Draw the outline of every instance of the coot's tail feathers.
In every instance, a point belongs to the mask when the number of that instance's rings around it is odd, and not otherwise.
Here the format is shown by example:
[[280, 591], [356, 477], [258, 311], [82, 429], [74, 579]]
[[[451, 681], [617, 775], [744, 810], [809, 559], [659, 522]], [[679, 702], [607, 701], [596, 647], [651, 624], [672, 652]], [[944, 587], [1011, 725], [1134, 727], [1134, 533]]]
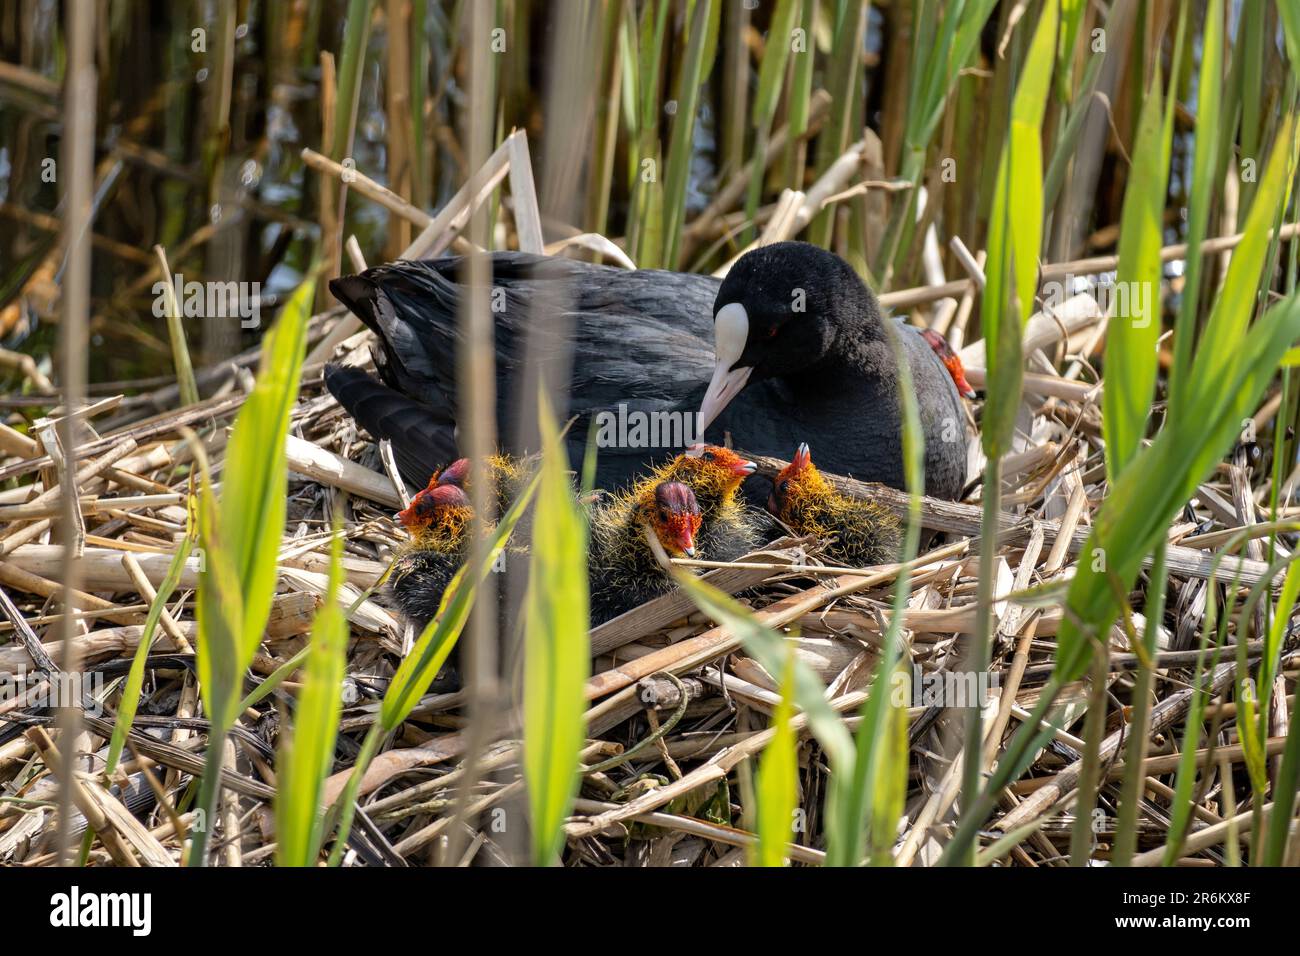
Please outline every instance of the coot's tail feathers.
[[345, 275], [330, 280], [328, 285], [333, 296], [372, 328], [370, 313], [371, 309], [370, 304], [376, 292], [376, 286], [363, 275]]
[[[528, 366], [552, 365], [558, 375], [567, 375], [573, 406], [555, 409], [562, 418], [579, 417], [568, 437], [575, 467], [581, 463], [590, 420], [603, 413], [619, 427], [619, 435], [602, 443], [597, 482], [606, 487], [622, 486], [654, 454], [621, 430], [640, 427], [639, 423], [682, 422], [696, 409], [712, 370], [712, 306], [718, 279], [648, 270], [630, 272], [576, 261], [499, 252], [492, 257], [491, 307], [495, 356], [498, 430], [503, 450], [522, 454], [536, 449], [517, 446], [521, 409], [532, 426], [533, 404], [521, 405], [521, 397], [531, 393]], [[418, 261], [398, 260], [331, 282], [332, 292], [376, 334], [379, 346], [372, 349], [379, 377], [388, 387], [427, 406], [456, 413], [456, 366], [461, 259], [444, 258]], [[677, 447], [663, 441], [664, 454]]]
[[[565, 342], [574, 346], [572, 389], [602, 408], [620, 401], [662, 401], [677, 397], [683, 388], [708, 379], [711, 369], [711, 305], [717, 290], [717, 279], [645, 270], [630, 272], [570, 260], [530, 256], [519, 252], [492, 255], [491, 305], [499, 396], [518, 401], [511, 380], [529, 362], [569, 361]], [[418, 261], [397, 260], [331, 283], [336, 295], [377, 334], [383, 350], [375, 359], [384, 382], [406, 394], [436, 406], [428, 392], [438, 392], [442, 401], [453, 401], [460, 297], [459, 258]], [[529, 330], [546, 332], [529, 340]]]
[[325, 382], [329, 390], [350, 415], [376, 439], [387, 439], [391, 442], [398, 469], [407, 482], [417, 488], [423, 488], [433, 473], [458, 457], [453, 421], [448, 408], [435, 409], [417, 402], [380, 383], [361, 369], [327, 364], [324, 373]]

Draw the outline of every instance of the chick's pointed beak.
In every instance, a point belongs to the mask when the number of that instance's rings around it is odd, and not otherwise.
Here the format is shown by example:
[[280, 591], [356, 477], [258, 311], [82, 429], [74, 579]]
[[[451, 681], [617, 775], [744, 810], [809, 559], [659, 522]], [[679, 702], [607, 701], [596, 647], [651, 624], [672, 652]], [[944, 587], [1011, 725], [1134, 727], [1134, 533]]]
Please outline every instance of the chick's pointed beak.
[[758, 468], [757, 463], [746, 460], [742, 460], [731, 466], [732, 472], [738, 476], [748, 476], [754, 474]]
[[966, 378], [960, 358], [954, 355], [946, 364], [959, 394], [969, 400], [973, 400], [977, 397], [975, 391]]
[[409, 528], [413, 526], [415, 522], [415, 506], [416, 502], [413, 498], [409, 506], [399, 512], [394, 516], [403, 526]]
[[702, 437], [708, 427], [746, 385], [753, 372], [753, 366], [732, 367], [741, 359], [749, 334], [749, 319], [744, 306], [739, 303], [729, 303], [717, 312], [714, 325], [716, 367], [699, 409], [698, 434]]
[[698, 515], [676, 514], [671, 516], [664, 529], [666, 541], [669, 548], [689, 558], [695, 557], [696, 551], [694, 536], [699, 527], [700, 521]]
[[791, 462], [795, 471], [801, 470], [809, 465], [811, 461], [810, 450], [809, 445], [805, 442], [799, 445]]

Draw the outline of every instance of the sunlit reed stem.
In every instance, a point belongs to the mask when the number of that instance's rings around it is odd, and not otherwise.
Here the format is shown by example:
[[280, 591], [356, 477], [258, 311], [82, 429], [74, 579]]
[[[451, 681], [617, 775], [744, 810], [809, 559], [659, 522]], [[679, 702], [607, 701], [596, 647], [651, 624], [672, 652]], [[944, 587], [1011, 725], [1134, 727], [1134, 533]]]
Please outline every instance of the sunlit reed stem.
[[[69, 4], [65, 7], [68, 63], [64, 91], [66, 121], [58, 179], [63, 188], [65, 263], [61, 293], [62, 309], [59, 340], [62, 396], [64, 411], [57, 430], [63, 460], [61, 496], [62, 572], [64, 614], [60, 624], [63, 671], [75, 675], [79, 668], [75, 595], [80, 587], [80, 544], [77, 534], [81, 521], [75, 477], [77, 467], [76, 430], [78, 422], [71, 412], [83, 405], [86, 386], [86, 346], [92, 253], [90, 240], [94, 165], [97, 77], [94, 56], [96, 4]], [[63, 701], [58, 716], [61, 779], [56, 847], [59, 864], [68, 863], [73, 805], [71, 782], [77, 765], [76, 743], [81, 724], [78, 701]]]
[[[462, 334], [457, 353], [457, 379], [463, 452], [481, 467], [496, 445], [495, 410], [496, 404], [494, 339], [487, 297], [490, 263], [483, 255], [470, 255], [463, 262], [464, 291], [459, 319]], [[482, 583], [462, 652], [469, 723], [466, 732], [465, 776], [457, 792], [453, 824], [449, 830], [444, 864], [459, 858], [465, 839], [463, 824], [479, 777], [482, 757], [500, 707], [497, 645], [497, 584], [489, 574]], [[495, 97], [493, 56], [489, 39], [495, 20], [491, 4], [474, 4], [470, 27], [470, 108], [466, 116], [466, 140], [472, 176], [478, 176], [490, 152]], [[488, 529], [495, 518], [490, 482], [478, 481], [470, 487], [474, 515], [470, 564], [477, 567], [484, 557]], [[479, 247], [487, 246], [487, 211], [485, 203], [476, 210], [469, 224], [470, 240]]]

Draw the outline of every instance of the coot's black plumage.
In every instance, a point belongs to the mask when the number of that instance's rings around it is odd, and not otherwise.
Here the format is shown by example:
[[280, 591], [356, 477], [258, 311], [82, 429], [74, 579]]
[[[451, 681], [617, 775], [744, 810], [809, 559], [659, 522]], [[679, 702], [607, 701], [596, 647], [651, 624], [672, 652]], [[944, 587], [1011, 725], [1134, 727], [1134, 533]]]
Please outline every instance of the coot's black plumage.
[[[929, 344], [915, 330], [882, 318], [875, 297], [841, 258], [808, 243], [782, 242], [754, 250], [737, 260], [726, 279], [654, 270], [630, 271], [520, 253], [492, 253], [492, 306], [496, 347], [499, 432], [508, 450], [523, 384], [527, 329], [538, 326], [550, 334], [540, 353], [544, 362], [564, 362], [555, 341], [567, 335], [574, 344], [567, 414], [579, 418], [567, 434], [572, 460], [579, 463], [591, 419], [603, 412], [608, 423], [633, 413], [677, 413], [676, 421], [699, 410], [707, 425], [704, 440], [721, 444], [729, 431], [735, 444], [753, 453], [780, 456], [803, 440], [815, 442], [825, 471], [903, 487], [897, 365], [887, 323], [897, 329], [917, 393], [926, 440], [926, 486], [928, 494], [955, 499], [961, 491], [965, 468], [966, 422], [952, 378]], [[354, 369], [327, 368], [326, 381], [334, 395], [374, 437], [392, 439], [399, 467], [408, 480], [420, 487], [438, 466], [455, 457], [455, 348], [461, 259], [448, 258], [417, 262], [397, 261], [331, 282], [331, 289], [380, 339], [376, 362], [383, 384]], [[599, 448], [597, 484], [614, 488], [681, 448], [618, 442]]]

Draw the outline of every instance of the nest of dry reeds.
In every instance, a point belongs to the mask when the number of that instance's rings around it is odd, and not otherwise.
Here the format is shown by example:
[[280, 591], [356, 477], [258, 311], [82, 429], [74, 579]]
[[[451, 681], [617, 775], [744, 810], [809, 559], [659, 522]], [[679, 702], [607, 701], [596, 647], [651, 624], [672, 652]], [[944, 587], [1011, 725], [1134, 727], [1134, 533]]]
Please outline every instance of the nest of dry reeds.
[[[79, 434], [75, 476], [65, 468], [53, 415], [29, 436], [0, 427], [0, 478], [19, 482], [0, 496], [0, 586], [7, 622], [0, 646], [0, 827], [0, 864], [40, 866], [56, 862], [61, 759], [75, 753], [70, 835], [87, 834], [90, 863], [177, 864], [208, 739], [194, 668], [194, 598], [200, 557], [190, 558], [161, 619], [137, 716], [113, 779], [99, 777], [123, 676], [186, 523], [192, 453], [181, 429], [198, 430], [218, 478], [227, 431], [245, 393], [255, 350], [201, 376], [212, 397], [176, 410], [176, 389], [102, 400], [75, 412]], [[744, 651], [740, 638], [674, 591], [592, 631], [586, 774], [567, 833], [569, 865], [736, 865], [753, 846], [750, 763], [770, 740], [779, 682]], [[1250, 590], [1271, 577], [1259, 537], [1215, 565], [1215, 548], [1259, 520], [1262, 483], [1245, 448], [1222, 467], [1168, 533], [1168, 604], [1161, 621], [1133, 618], [1111, 629], [1105, 667], [1067, 689], [1065, 723], [999, 798], [986, 844], [1009, 833], [995, 860], [1008, 865], [1052, 865], [1066, 860], [1072, 827], [1071, 801], [1084, 768], [1084, 732], [1101, 733], [1093, 857], [1104, 860], [1115, 826], [1126, 729], [1137, 667], [1133, 636], [1157, 628], [1144, 793], [1136, 825], [1138, 862], [1158, 862], [1167, 837], [1181, 748], [1211, 592]], [[1100, 391], [1088, 363], [1104, 343], [1106, 316], [1085, 293], [1026, 328], [1027, 373], [1015, 452], [1003, 462], [989, 693], [984, 711], [985, 770], [999, 759], [1011, 731], [1030, 714], [1053, 665], [1063, 602], [1050, 586], [1067, 580], [1083, 549], [1106, 480], [1100, 444]], [[319, 374], [325, 358], [365, 363], [369, 333], [337, 308], [312, 318], [308, 358], [288, 436], [289, 496], [272, 617], [245, 683], [250, 691], [303, 650], [326, 587], [332, 513], [342, 507], [350, 631], [340, 735], [325, 798], [339, 795], [410, 637], [375, 588], [404, 536], [392, 517], [405, 495], [392, 463], [323, 389]], [[497, 824], [521, 809], [520, 731], [512, 720], [513, 674], [506, 664], [494, 711], [468, 708], [469, 692], [427, 693], [365, 773], [345, 862], [378, 865], [515, 861], [520, 858], [524, 828]], [[923, 501], [921, 515], [932, 538], [912, 566], [900, 637], [914, 679], [909, 717], [910, 776], [895, 861], [904, 866], [934, 862], [962, 809], [960, 732], [969, 709], [925, 693], [961, 665], [978, 625], [976, 586], [983, 488], [973, 481], [964, 502]], [[898, 566], [857, 574], [822, 570], [816, 542], [784, 539], [740, 563], [700, 572], [794, 641], [799, 657], [823, 679], [832, 708], [849, 715], [862, 705], [889, 621]], [[1258, 630], [1238, 634], [1232, 620], [1226, 638], [1238, 646], [1209, 671], [1204, 741], [1191, 757], [1199, 768], [1183, 855], [1199, 862], [1226, 862], [1238, 852], [1228, 835], [1249, 829], [1244, 747], [1230, 733], [1235, 707], [1223, 693], [1262, 646]], [[277, 745], [299, 676], [291, 674], [241, 716], [227, 741], [214, 849], [219, 863], [255, 865], [273, 857]], [[823, 863], [822, 808], [830, 771], [798, 716], [802, 820], [788, 855], [795, 864]], [[425, 230], [408, 253], [427, 255], [450, 246], [473, 206], [467, 190], [434, 220], [360, 175], [349, 186]], [[980, 278], [973, 262], [972, 278], [884, 296], [898, 309], [938, 302], [934, 323], [960, 343]], [[79, 554], [73, 649], [60, 643], [62, 548], [49, 540], [69, 482], [81, 503], [73, 543]], [[848, 182], [834, 165], [824, 184], [783, 198], [760, 242], [792, 233]], [[69, 659], [87, 678], [72, 737], [57, 732], [61, 715], [40, 702]], [[1271, 763], [1282, 750], [1294, 697], [1296, 651], [1285, 649], [1265, 750]], [[907, 519], [907, 494], [839, 479], [840, 490], [877, 501]], [[961, 349], [971, 381], [982, 385], [983, 343]], [[489, 163], [488, 178], [506, 175], [514, 136]], [[336, 176], [341, 168], [309, 151], [308, 164]], [[1067, 262], [1045, 269], [1046, 276], [1082, 268]], [[1145, 580], [1129, 603], [1143, 607]], [[769, 475], [783, 463], [760, 460]], [[972, 450], [971, 476], [983, 465]], [[1267, 425], [1274, 403], [1254, 423]]]

